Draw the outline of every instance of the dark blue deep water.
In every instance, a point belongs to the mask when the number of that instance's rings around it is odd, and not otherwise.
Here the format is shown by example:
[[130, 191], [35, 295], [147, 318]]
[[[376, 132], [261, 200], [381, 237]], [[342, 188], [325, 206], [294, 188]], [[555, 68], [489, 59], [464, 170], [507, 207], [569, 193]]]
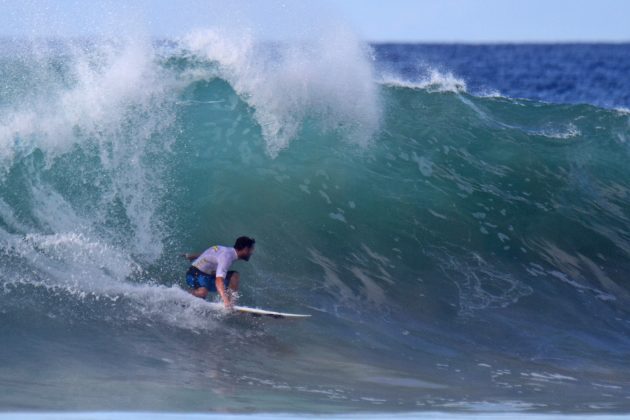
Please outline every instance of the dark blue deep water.
[[443, 73], [451, 73], [464, 80], [470, 92], [482, 93], [495, 92], [514, 98], [524, 98], [557, 103], [585, 103], [609, 108], [630, 106], [630, 44], [495, 44], [491, 45], [435, 44], [376, 44], [374, 48], [378, 67], [391, 70], [410, 80], [414, 80], [426, 73], [428, 69], [436, 69]]

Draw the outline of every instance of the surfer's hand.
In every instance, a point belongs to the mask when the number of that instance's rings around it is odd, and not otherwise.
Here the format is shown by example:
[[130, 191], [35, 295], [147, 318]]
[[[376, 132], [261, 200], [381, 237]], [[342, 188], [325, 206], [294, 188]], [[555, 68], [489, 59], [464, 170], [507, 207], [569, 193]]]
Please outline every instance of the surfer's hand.
[[227, 300], [224, 300], [224, 305], [226, 310], [231, 311], [234, 309], [233, 301], [225, 299]]

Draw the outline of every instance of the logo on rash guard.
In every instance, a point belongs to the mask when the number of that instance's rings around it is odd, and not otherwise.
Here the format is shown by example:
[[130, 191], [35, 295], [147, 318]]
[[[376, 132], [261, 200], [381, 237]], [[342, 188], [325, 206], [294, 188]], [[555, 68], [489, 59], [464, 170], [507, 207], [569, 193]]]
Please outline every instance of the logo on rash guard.
[[218, 245], [216, 245], [211, 248], [216, 252], [218, 252], [219, 248]]

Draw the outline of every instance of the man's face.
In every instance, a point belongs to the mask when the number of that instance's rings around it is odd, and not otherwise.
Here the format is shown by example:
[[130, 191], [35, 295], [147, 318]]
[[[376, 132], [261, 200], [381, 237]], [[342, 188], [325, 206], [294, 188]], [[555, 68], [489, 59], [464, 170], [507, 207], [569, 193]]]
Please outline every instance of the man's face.
[[248, 261], [253, 254], [254, 252], [254, 246], [253, 246], [249, 248], [245, 248], [245, 252], [246, 251], [242, 257], [243, 260]]

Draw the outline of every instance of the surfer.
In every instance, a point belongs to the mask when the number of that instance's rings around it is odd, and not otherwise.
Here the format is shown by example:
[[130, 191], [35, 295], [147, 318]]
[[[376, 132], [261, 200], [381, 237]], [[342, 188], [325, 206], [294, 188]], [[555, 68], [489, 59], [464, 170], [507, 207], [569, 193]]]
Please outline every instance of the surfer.
[[237, 238], [233, 247], [214, 245], [200, 254], [184, 254], [182, 255], [193, 263], [186, 273], [186, 281], [194, 296], [205, 299], [210, 292], [218, 292], [226, 308], [232, 309], [238, 291], [240, 275], [237, 271], [229, 270], [232, 263], [238, 259], [248, 261], [254, 252], [255, 240], [246, 236]]

